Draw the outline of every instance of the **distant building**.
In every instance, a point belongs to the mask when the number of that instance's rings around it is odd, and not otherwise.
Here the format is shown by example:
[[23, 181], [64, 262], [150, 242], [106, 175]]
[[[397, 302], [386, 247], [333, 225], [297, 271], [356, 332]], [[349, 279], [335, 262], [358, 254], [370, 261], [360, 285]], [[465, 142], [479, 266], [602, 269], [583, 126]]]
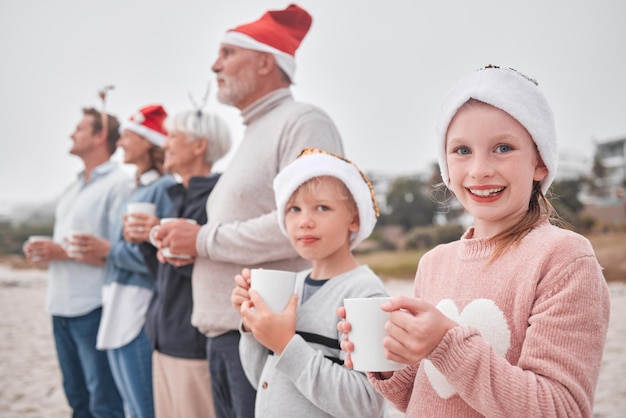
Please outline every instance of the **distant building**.
[[602, 165], [604, 169], [604, 178], [601, 180], [606, 192], [607, 197], [624, 197], [624, 183], [626, 179], [626, 138], [621, 138], [596, 144], [596, 156], [598, 160]]
[[588, 155], [583, 155], [578, 152], [567, 150], [559, 153], [559, 159], [555, 182], [564, 181], [577, 180], [587, 177], [592, 167], [593, 158]]
[[598, 165], [591, 174], [593, 185], [581, 195], [581, 200], [585, 205], [580, 216], [594, 218], [604, 226], [626, 226], [626, 199], [625, 195], [626, 175], [626, 137], [623, 138], [596, 143], [595, 160], [594, 164]]

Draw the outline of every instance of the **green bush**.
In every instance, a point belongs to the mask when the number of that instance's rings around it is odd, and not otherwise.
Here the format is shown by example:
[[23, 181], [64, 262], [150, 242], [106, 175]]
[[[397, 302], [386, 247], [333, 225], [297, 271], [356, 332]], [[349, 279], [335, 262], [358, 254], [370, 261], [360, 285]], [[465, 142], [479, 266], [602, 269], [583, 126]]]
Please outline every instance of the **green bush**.
[[435, 245], [443, 244], [454, 241], [460, 239], [464, 232], [465, 232], [465, 228], [463, 226], [456, 224], [446, 224], [448, 225], [439, 226], [435, 227], [435, 231], [436, 239]]
[[9, 222], [0, 222], [0, 255], [17, 255], [22, 254], [22, 244], [32, 235], [52, 235], [53, 227], [52, 223], [38, 224], [24, 223], [16, 225]]
[[446, 243], [457, 240], [462, 236], [464, 229], [462, 226], [454, 224], [450, 224], [446, 225], [436, 226], [433, 225], [413, 228], [407, 235], [406, 248], [409, 249], [427, 249], [432, 248], [439, 244]]

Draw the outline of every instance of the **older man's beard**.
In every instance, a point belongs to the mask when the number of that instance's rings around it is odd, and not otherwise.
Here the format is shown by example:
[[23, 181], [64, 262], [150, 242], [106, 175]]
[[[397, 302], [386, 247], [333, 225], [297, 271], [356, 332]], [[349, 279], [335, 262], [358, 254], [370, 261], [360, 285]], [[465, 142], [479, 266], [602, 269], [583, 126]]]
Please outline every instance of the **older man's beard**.
[[254, 75], [254, 70], [251, 67], [242, 74], [238, 76], [220, 76], [224, 83], [219, 89], [217, 96], [218, 101], [224, 104], [234, 106], [246, 100], [246, 98], [256, 90], [257, 86], [257, 81]]

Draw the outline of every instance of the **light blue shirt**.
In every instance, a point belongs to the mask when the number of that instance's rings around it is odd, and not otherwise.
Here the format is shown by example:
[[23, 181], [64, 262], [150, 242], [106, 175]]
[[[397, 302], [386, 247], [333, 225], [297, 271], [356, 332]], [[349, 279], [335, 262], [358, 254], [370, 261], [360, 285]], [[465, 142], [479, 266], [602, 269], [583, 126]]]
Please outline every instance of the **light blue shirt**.
[[[64, 243], [71, 231], [82, 232], [109, 239], [110, 226], [119, 215], [121, 206], [127, 200], [133, 185], [132, 175], [115, 163], [110, 161], [97, 167], [92, 171], [90, 180], [85, 182], [84, 172], [65, 190], [56, 207], [53, 240], [58, 243]], [[104, 283], [104, 267], [99, 267], [76, 261], [51, 261], [49, 271], [49, 281], [46, 302], [46, 311], [53, 316], [73, 317], [87, 314], [102, 305], [102, 287]]]

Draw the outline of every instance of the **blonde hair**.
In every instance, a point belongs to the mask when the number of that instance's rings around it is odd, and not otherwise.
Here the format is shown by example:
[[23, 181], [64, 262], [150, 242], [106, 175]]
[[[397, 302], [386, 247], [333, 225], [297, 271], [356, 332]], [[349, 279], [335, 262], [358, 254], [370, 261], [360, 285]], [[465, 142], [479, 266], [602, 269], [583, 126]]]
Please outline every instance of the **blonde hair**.
[[533, 181], [533, 188], [530, 199], [528, 209], [520, 221], [499, 233], [489, 239], [489, 242], [494, 244], [494, 250], [488, 261], [493, 262], [511, 247], [519, 244], [524, 237], [534, 228], [546, 220], [558, 226], [564, 226], [566, 225], [559, 217], [555, 209], [541, 190], [541, 183], [538, 181]]
[[358, 208], [355, 200], [348, 188], [341, 180], [333, 176], [318, 176], [310, 179], [301, 185], [294, 191], [289, 199], [285, 208], [289, 207], [299, 192], [305, 191], [313, 195], [317, 194], [321, 186], [330, 186], [339, 198], [339, 200], [343, 200], [352, 213], [358, 215]]

